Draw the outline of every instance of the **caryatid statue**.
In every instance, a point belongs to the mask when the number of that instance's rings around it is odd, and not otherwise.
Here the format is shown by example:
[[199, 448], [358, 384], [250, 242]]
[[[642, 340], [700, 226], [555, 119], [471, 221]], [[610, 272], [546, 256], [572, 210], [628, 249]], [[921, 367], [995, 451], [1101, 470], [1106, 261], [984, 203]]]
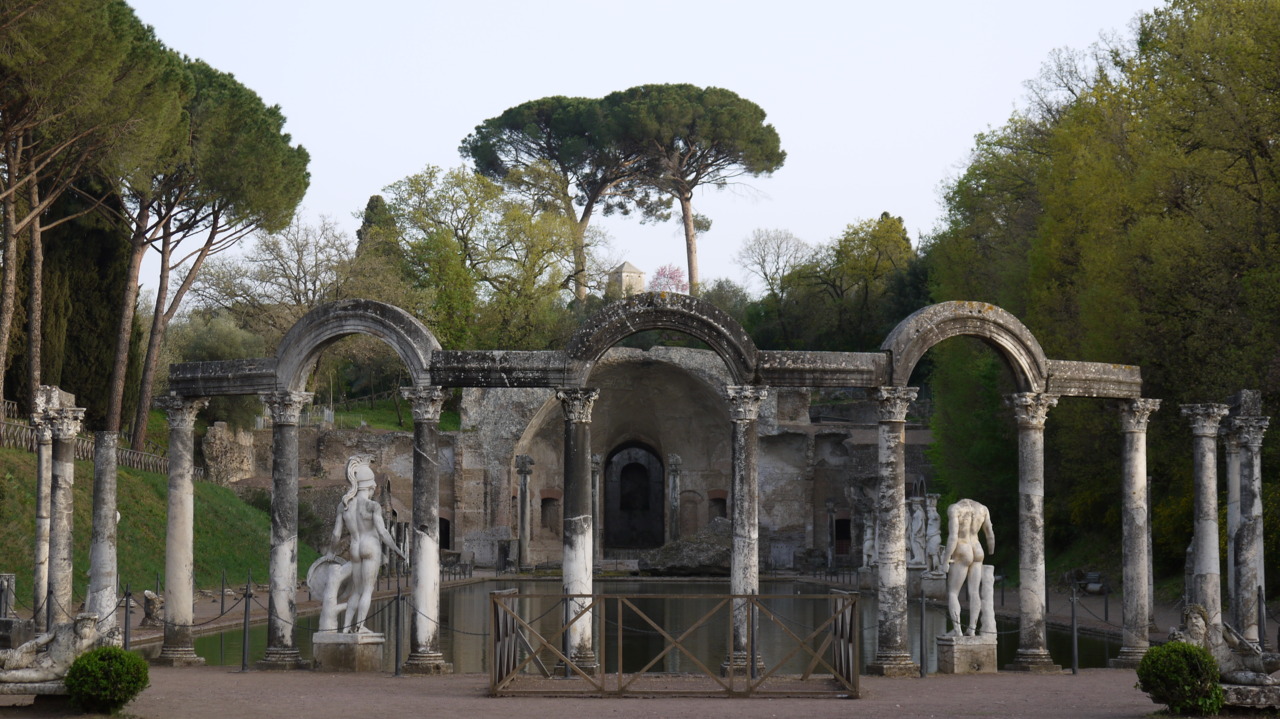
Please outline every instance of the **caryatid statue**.
[[[959, 591], [967, 583], [969, 615], [968, 627], [964, 634], [971, 636], [976, 635], [978, 617], [982, 612], [981, 584], [983, 577], [983, 561], [986, 554], [994, 554], [995, 539], [988, 509], [983, 505], [971, 499], [961, 499], [948, 508], [949, 537], [944, 552], [944, 560], [949, 563], [947, 578], [948, 602], [948, 614], [952, 624], [951, 636], [961, 636]], [[985, 554], [979, 539], [979, 532], [985, 534], [987, 541], [987, 550]], [[993, 629], [984, 626], [983, 630]]]

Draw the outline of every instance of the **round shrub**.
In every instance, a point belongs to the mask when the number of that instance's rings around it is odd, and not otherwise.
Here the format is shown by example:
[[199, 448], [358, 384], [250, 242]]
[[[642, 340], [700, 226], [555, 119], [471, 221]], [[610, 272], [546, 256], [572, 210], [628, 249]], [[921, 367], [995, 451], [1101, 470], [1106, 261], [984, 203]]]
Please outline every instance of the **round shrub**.
[[138, 655], [113, 646], [103, 646], [85, 653], [74, 661], [66, 674], [65, 681], [73, 705], [87, 712], [114, 714], [149, 686], [148, 664]]
[[1220, 672], [1216, 661], [1208, 650], [1203, 647], [1183, 642], [1170, 642], [1149, 649], [1137, 667], [1139, 681], [1137, 687], [1148, 694], [1155, 703], [1167, 705], [1171, 714], [1216, 715], [1222, 709], [1224, 698], [1219, 680]]

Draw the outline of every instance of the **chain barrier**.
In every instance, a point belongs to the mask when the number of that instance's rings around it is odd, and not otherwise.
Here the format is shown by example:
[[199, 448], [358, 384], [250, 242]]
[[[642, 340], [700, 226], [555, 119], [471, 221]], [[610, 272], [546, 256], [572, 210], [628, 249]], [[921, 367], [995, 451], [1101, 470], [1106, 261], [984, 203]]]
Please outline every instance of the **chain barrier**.
[[[366, 616], [365, 621], [367, 621], [390, 609], [393, 602], [386, 602], [379, 608]], [[270, 617], [270, 610], [268, 606], [263, 605], [256, 594], [252, 598], [254, 603], [261, 609], [267, 612]], [[301, 625], [295, 622], [290, 622], [277, 617], [277, 620], [292, 628], [302, 627], [309, 628], [309, 625]], [[343, 632], [359, 626], [359, 624], [354, 624], [336, 628], [332, 631], [339, 632]]]
[[218, 615], [204, 622], [189, 624], [180, 624], [175, 622], [171, 622], [162, 618], [160, 620], [161, 624], [167, 627], [184, 628], [193, 628], [205, 626], [217, 621], [223, 618], [243, 602], [245, 598], [241, 597], [236, 599], [235, 603], [229, 608]]

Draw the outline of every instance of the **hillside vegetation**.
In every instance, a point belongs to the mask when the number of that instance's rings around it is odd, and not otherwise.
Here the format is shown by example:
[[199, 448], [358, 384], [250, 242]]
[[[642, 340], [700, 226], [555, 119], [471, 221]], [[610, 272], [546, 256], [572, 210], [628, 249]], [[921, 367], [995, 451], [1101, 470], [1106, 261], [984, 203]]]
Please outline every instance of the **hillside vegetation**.
[[[228, 584], [242, 584], [251, 571], [256, 582], [266, 582], [270, 547], [270, 520], [267, 514], [242, 502], [230, 489], [202, 482], [195, 482], [195, 583], [198, 588], [218, 588], [225, 569]], [[121, 587], [130, 583], [135, 592], [154, 587], [157, 576], [164, 581], [167, 498], [167, 476], [121, 468], [118, 485], [118, 558]], [[0, 572], [17, 574], [19, 608], [29, 608], [32, 600], [32, 574], [35, 516], [35, 455], [18, 450], [0, 449]], [[91, 533], [93, 468], [91, 462], [77, 462], [75, 491], [74, 588], [77, 601], [83, 598], [88, 580], [88, 558]], [[318, 555], [309, 547], [301, 545], [297, 559], [302, 574]]]

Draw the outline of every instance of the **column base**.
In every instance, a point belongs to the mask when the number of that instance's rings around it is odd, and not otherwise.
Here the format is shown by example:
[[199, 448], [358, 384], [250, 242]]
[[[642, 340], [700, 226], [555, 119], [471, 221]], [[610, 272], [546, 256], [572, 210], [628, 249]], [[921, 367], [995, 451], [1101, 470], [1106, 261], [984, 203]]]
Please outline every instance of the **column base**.
[[1019, 649], [1015, 655], [1014, 662], [1005, 667], [1005, 671], [1019, 671], [1042, 674], [1062, 673], [1062, 667], [1053, 663], [1052, 659], [1047, 650], [1025, 650]]
[[402, 673], [416, 675], [440, 675], [453, 673], [453, 664], [445, 661], [442, 653], [420, 652], [411, 652], [402, 666]]
[[268, 647], [263, 659], [254, 665], [255, 669], [266, 671], [312, 670], [312, 662], [301, 659], [299, 650], [295, 648], [272, 648]]
[[1144, 647], [1140, 648], [1122, 647], [1117, 657], [1108, 660], [1108, 668], [1128, 668], [1135, 669], [1149, 648]]
[[156, 666], [178, 667], [199, 666], [205, 665], [205, 659], [197, 655], [191, 646], [164, 646], [157, 657], [153, 658], [150, 663]]
[[[734, 652], [726, 658], [720, 667], [720, 673], [722, 677], [744, 677], [753, 675], [752, 663], [746, 652]], [[754, 675], [758, 676], [764, 672], [765, 668], [762, 658], [757, 654], [754, 658]]]
[[873, 661], [868, 663], [866, 667], [866, 674], [872, 676], [895, 677], [918, 677], [920, 673], [920, 665], [911, 659], [910, 653], [899, 654], [895, 653], [891, 654], [878, 654]]

